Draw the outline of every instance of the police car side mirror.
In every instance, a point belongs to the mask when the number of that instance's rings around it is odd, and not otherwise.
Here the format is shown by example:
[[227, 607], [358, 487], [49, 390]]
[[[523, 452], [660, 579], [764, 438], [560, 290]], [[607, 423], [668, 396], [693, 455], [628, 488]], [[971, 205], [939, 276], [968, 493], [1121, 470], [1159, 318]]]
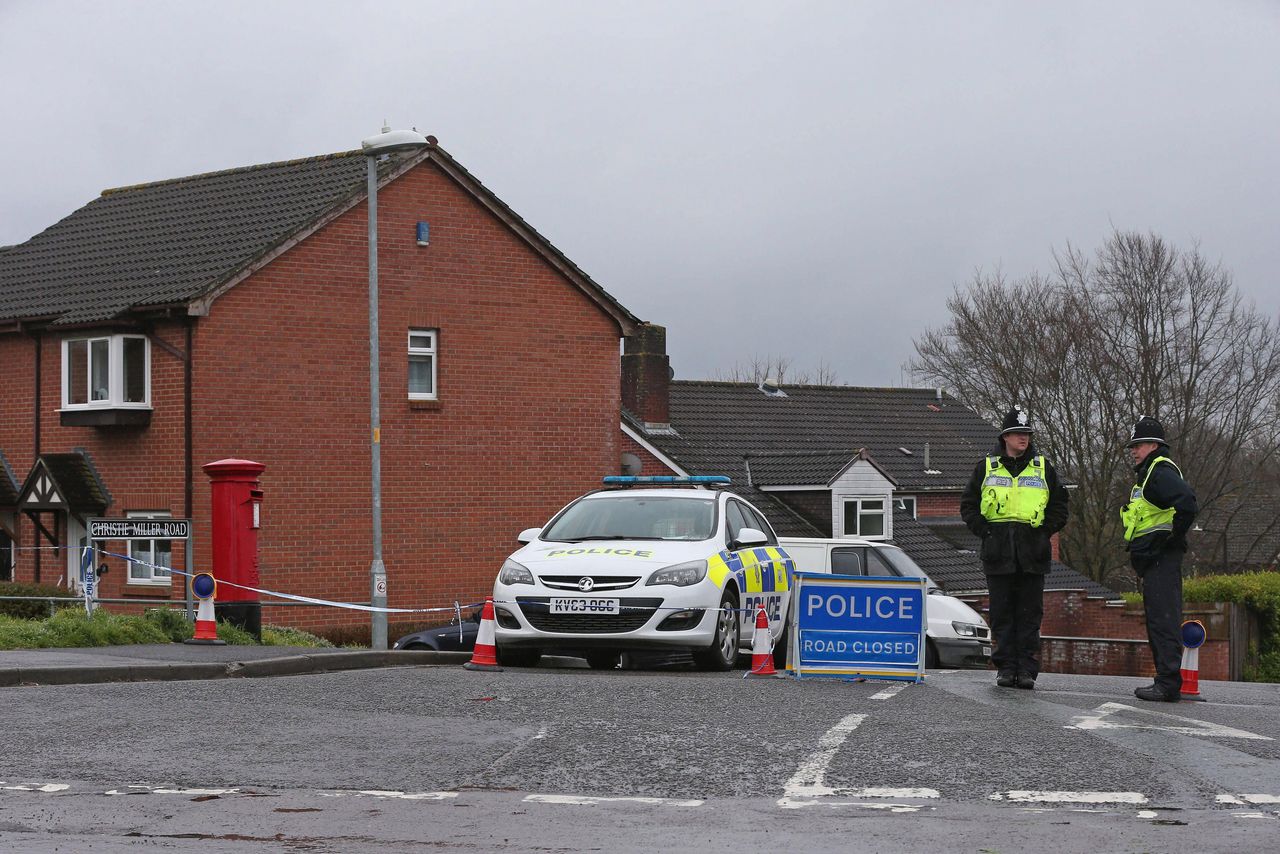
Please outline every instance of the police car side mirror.
[[541, 530], [541, 528], [534, 527], [523, 530], [517, 537], [517, 541], [523, 544], [528, 544], [537, 538]]
[[751, 546], [762, 545], [766, 543], [768, 539], [765, 533], [757, 529], [748, 527], [740, 528], [738, 535], [733, 544], [734, 548], [739, 548]]

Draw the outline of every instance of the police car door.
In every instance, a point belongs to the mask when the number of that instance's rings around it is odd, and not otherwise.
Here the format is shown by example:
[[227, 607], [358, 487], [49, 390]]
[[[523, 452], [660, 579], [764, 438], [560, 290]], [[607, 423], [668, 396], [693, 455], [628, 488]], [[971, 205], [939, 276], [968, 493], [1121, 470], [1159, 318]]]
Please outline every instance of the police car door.
[[[781, 624], [786, 603], [785, 595], [788, 584], [785, 568], [777, 558], [777, 539], [768, 523], [749, 506], [738, 500], [730, 499], [726, 509], [727, 531], [731, 545], [736, 540], [742, 527], [756, 528], [764, 533], [767, 539], [765, 544], [741, 548], [734, 551], [742, 568], [738, 578], [742, 598], [739, 625], [739, 642], [748, 646], [753, 638], [756, 611], [762, 603], [770, 620], [771, 631], [776, 637], [781, 631]], [[777, 576], [780, 569], [783, 573], [782, 579]]]

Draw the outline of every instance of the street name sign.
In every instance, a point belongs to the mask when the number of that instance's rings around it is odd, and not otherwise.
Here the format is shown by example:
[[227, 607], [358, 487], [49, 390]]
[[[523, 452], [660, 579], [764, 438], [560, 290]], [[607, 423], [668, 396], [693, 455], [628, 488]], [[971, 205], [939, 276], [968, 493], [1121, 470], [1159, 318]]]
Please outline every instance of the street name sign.
[[190, 535], [190, 519], [106, 519], [96, 518], [88, 520], [88, 530], [89, 538], [95, 540], [168, 539], [187, 539]]
[[921, 681], [924, 673], [927, 590], [927, 580], [915, 578], [844, 576], [810, 572], [796, 572], [789, 655], [796, 677], [858, 677]]

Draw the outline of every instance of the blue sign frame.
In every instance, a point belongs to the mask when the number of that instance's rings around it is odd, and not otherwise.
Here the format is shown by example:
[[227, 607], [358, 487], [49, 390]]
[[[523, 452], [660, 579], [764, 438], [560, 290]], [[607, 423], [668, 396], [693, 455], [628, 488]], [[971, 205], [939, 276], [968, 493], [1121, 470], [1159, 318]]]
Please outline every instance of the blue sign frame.
[[924, 678], [927, 619], [927, 580], [915, 578], [846, 576], [796, 571], [794, 581], [789, 661], [797, 678], [818, 677], [842, 678], [861, 677], [919, 682]]

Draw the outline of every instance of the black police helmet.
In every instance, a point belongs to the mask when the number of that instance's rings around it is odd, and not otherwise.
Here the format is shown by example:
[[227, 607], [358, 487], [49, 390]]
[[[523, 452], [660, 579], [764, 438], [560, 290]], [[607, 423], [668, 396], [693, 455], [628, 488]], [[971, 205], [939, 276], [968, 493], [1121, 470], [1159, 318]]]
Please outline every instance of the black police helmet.
[[1005, 416], [1002, 425], [1001, 436], [1011, 433], [1025, 433], [1030, 434], [1034, 432], [1028, 413], [1019, 406], [1015, 405]]
[[1161, 422], [1150, 416], [1141, 416], [1134, 424], [1131, 436], [1124, 446], [1127, 448], [1145, 442], [1165, 443], [1165, 432]]

